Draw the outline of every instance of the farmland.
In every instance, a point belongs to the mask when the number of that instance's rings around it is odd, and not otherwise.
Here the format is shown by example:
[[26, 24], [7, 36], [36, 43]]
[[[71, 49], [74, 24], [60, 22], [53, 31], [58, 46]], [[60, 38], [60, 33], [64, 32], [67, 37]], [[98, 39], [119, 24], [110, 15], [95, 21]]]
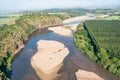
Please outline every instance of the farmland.
[[110, 16], [108, 17], [103, 18], [99, 18], [97, 19], [104, 20], [120, 20], [120, 16]]
[[0, 18], [0, 25], [5, 24], [12, 25], [10, 24], [15, 24], [15, 20], [19, 19], [16, 17], [12, 17], [10, 18]]
[[15, 24], [15, 21], [21, 17], [19, 16], [23, 16], [20, 14], [14, 14], [12, 15], [0, 15], [0, 25], [6, 24], [9, 25]]
[[[120, 45], [119, 47], [120, 43], [120, 21], [116, 20], [89, 20], [91, 21], [87, 21], [79, 25], [74, 37], [75, 43], [79, 50], [82, 51], [82, 52], [87, 54], [91, 59], [95, 61], [100, 65], [105, 68], [109, 71], [119, 76], [120, 76]], [[81, 29], [82, 26], [85, 29]]]

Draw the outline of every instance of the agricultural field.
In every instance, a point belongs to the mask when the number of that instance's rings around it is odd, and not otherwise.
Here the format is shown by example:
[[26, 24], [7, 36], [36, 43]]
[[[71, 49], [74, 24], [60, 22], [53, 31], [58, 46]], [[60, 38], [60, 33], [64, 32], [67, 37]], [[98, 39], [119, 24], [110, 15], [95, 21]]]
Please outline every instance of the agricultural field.
[[114, 56], [120, 58], [120, 45], [119, 47], [120, 43], [120, 21], [115, 21], [117, 20], [113, 21], [109, 21], [101, 20], [103, 21], [95, 20], [97, 21], [93, 20], [95, 21], [86, 21], [86, 23], [85, 24], [87, 29], [91, 35], [92, 36], [93, 36], [95, 40], [96, 40], [98, 45], [101, 47], [106, 49], [109, 53], [109, 55], [113, 57]]
[[20, 14], [15, 14], [11, 15], [0, 15], [0, 25], [6, 24], [9, 25], [15, 24], [15, 20], [19, 19], [21, 17], [19, 16], [23, 16]]
[[11, 25], [11, 24], [15, 24], [15, 20], [19, 19], [17, 18], [19, 17], [10, 17], [8, 18], [0, 18], [0, 25], [6, 24]]
[[97, 18], [100, 20], [120, 20], [120, 16], [111, 16], [103, 18]]
[[[87, 54], [90, 58], [109, 71], [117, 75], [118, 76], [120, 76], [120, 21], [118, 20], [88, 20], [90, 21], [86, 21], [82, 24], [84, 25], [79, 25], [77, 30], [74, 36], [74, 40], [76, 45], [81, 52], [82, 50], [82, 52]], [[85, 29], [81, 29], [82, 26]]]

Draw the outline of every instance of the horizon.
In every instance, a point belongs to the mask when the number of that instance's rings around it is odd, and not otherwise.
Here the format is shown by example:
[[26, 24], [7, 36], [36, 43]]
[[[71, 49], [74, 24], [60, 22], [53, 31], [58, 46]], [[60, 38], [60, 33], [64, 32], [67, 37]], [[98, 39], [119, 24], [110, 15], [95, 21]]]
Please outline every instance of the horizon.
[[0, 4], [2, 7], [0, 7], [0, 11], [14, 11], [29, 10], [41, 10], [45, 9], [58, 8], [86, 8], [93, 7], [100, 8], [115, 7], [119, 6], [120, 1], [118, 0], [105, 0], [107, 1], [103, 0], [100, 1], [96, 0], [89, 0], [91, 1], [86, 0], [82, 1], [84, 0], [75, 0], [77, 1], [70, 0], [72, 1], [68, 0], [62, 0], [60, 1], [52, 0], [49, 2], [46, 0], [42, 1], [36, 0], [37, 1], [27, 0], [26, 1], [24, 0], [18, 1], [14, 0], [10, 1], [12, 0], [0, 0], [1, 3]]

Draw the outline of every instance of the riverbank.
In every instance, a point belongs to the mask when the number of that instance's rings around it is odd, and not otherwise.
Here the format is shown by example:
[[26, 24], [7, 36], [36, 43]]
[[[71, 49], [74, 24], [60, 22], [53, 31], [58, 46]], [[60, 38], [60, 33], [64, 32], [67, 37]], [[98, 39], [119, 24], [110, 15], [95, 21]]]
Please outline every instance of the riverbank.
[[89, 19], [89, 17], [87, 16], [77, 16], [79, 17], [70, 18], [63, 21], [64, 25], [66, 23], [68, 23], [76, 21], [83, 21]]
[[64, 58], [69, 54], [68, 48], [65, 47], [64, 44], [61, 43], [56, 41], [42, 40], [40, 40], [37, 44], [37, 49], [38, 49], [37, 53], [33, 56], [31, 60], [31, 64], [34, 69], [39, 77], [40, 78], [43, 80], [51, 80], [55, 79], [58, 75], [57, 73], [61, 67], [62, 67]]
[[[63, 24], [74, 22], [80, 21], [81, 22], [85, 20], [88, 20], [90, 18], [87, 16], [77, 16], [79, 17], [70, 18], [63, 21]], [[74, 24], [70, 24], [66, 26], [69, 26], [69, 30], [70, 29], [74, 31], [76, 31], [77, 27], [79, 24], [78, 23]]]
[[47, 29], [52, 31], [53, 31], [53, 32], [63, 36], [67, 36], [72, 37], [72, 31], [70, 29], [62, 27], [63, 26], [59, 26], [55, 27], [51, 27]]
[[81, 70], [80, 69], [75, 73], [77, 77], [77, 80], [105, 80], [102, 78], [98, 75], [93, 72], [89, 71]]

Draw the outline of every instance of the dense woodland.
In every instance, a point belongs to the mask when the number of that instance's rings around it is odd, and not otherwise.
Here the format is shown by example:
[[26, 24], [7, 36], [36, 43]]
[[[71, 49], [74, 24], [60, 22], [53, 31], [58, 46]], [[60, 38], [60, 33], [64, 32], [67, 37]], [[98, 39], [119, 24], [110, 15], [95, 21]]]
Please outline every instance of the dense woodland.
[[120, 76], [120, 45], [119, 47], [120, 43], [120, 21], [114, 20], [89, 20], [91, 21], [86, 21], [78, 26], [78, 28], [75, 34], [74, 39], [76, 45], [79, 49], [80, 50], [84, 53], [86, 53], [91, 59], [95, 61], [103, 67], [109, 71], [117, 75], [118, 76]]
[[[23, 48], [31, 33], [37, 29], [46, 27], [56, 25], [61, 25], [62, 23], [62, 19], [63, 19], [62, 15], [57, 15], [51, 14], [53, 15], [45, 14], [28, 14], [21, 16], [17, 21], [16, 19], [15, 24], [11, 25], [3, 24], [5, 25], [0, 26], [0, 80], [8, 80], [10, 77], [11, 67], [11, 63], [14, 57], [13, 53], [14, 54], [21, 50]], [[68, 18], [68, 17], [69, 16], [65, 17]], [[65, 16], [64, 14], [63, 16]]]

